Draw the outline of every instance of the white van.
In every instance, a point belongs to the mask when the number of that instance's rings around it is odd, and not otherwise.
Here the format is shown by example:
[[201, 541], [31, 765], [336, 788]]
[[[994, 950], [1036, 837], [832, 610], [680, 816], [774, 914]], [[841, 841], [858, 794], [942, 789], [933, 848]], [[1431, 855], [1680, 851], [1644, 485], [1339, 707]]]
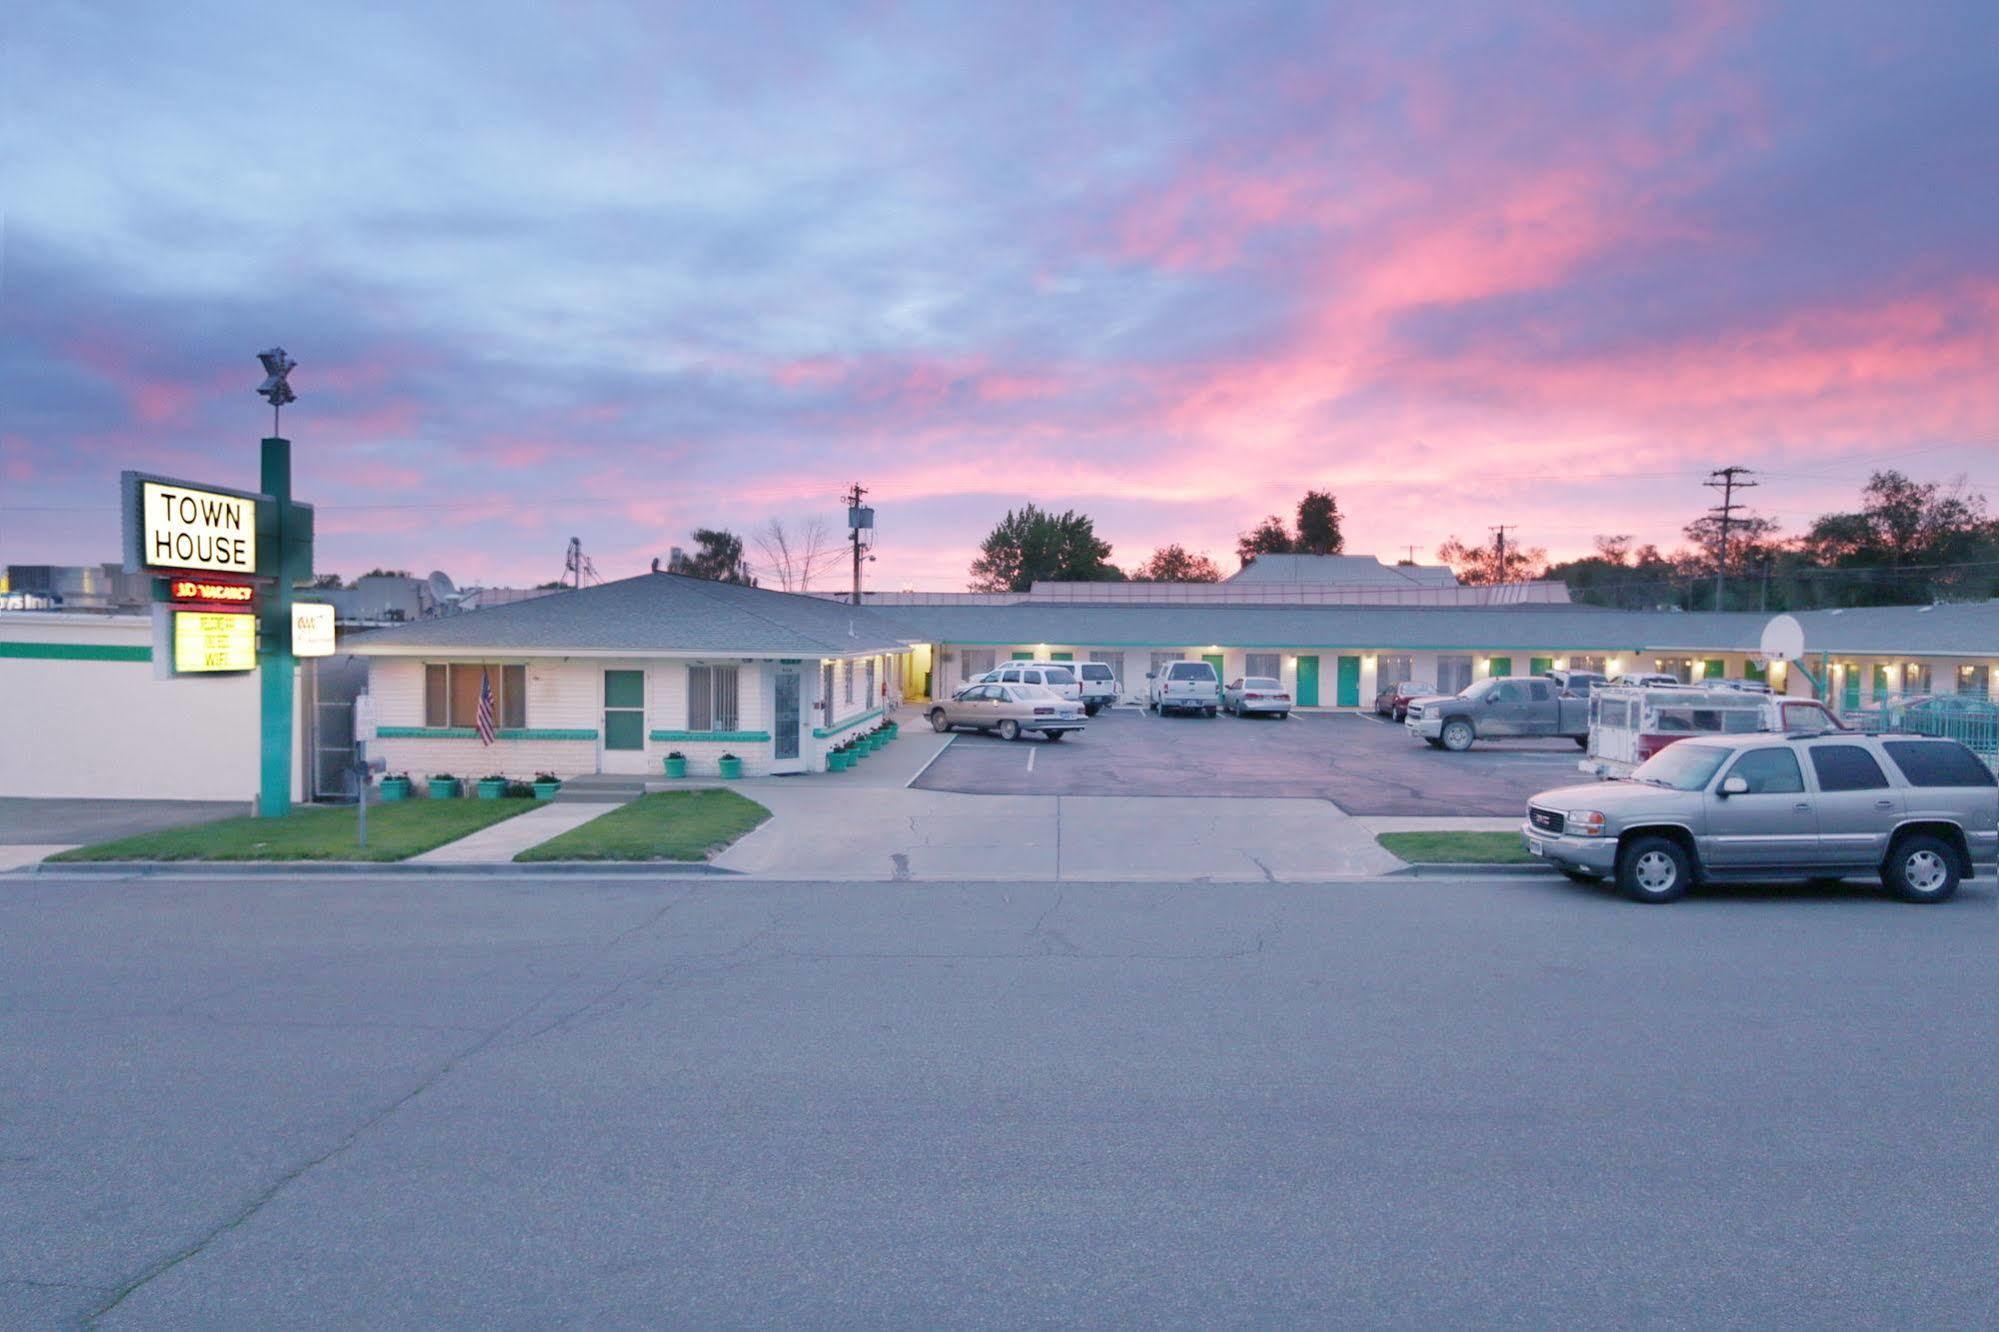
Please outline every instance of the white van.
[[1214, 667], [1206, 661], [1177, 661], [1168, 663], [1163, 670], [1148, 673], [1148, 708], [1162, 715], [1171, 710], [1198, 711], [1208, 717], [1217, 716], [1220, 700], [1220, 682]]
[[1084, 694], [1073, 663], [1029, 660], [1012, 660], [980, 677], [974, 683], [1041, 684], [1068, 701], [1082, 703]]

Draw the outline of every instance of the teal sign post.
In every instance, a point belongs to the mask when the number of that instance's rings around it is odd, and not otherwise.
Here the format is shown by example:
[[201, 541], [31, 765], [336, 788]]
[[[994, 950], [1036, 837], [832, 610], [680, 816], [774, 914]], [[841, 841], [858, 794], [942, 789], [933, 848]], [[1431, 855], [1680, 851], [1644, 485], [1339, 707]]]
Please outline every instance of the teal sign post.
[[292, 500], [290, 440], [269, 436], [261, 441], [261, 491], [268, 499], [260, 505], [258, 542], [267, 570], [275, 578], [259, 609], [260, 743], [260, 782], [258, 808], [259, 817], [283, 817], [290, 811], [295, 705], [295, 660], [292, 650], [293, 590], [311, 582], [314, 529], [312, 506]]

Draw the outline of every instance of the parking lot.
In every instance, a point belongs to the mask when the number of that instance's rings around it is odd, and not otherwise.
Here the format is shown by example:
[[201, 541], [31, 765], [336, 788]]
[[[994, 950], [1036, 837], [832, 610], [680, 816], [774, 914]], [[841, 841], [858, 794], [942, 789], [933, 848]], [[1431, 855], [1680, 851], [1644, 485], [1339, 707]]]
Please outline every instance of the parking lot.
[[1529, 796], [1552, 786], [1584, 779], [1577, 770], [1578, 747], [1569, 740], [1513, 740], [1481, 744], [1463, 755], [1433, 750], [1398, 727], [1362, 714], [1297, 713], [1287, 719], [1166, 717], [1127, 707], [1099, 714], [1084, 731], [1056, 744], [1030, 736], [1012, 744], [984, 734], [962, 733], [914, 783], [921, 788], [965, 793], [1023, 795], [1324, 798], [1355, 815], [1518, 816]]

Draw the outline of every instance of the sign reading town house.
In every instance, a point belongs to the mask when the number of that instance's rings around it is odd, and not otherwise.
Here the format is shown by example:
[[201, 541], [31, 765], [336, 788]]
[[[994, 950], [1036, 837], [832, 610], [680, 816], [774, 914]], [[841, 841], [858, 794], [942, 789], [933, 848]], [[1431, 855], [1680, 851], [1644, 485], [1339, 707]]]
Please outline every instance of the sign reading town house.
[[161, 573], [200, 571], [241, 576], [258, 574], [258, 499], [254, 494], [126, 471], [121, 478], [124, 497], [127, 571]]

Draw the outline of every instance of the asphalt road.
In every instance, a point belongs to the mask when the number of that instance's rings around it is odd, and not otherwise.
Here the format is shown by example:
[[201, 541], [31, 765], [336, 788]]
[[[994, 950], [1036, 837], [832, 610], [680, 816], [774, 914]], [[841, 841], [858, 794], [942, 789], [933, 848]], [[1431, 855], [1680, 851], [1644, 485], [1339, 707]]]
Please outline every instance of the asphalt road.
[[151, 800], [34, 798], [0, 798], [0, 845], [88, 844], [201, 822], [250, 813], [249, 802], [222, 802]]
[[1990, 978], [1999, 920], [1990, 879], [1940, 908], [1901, 907], [1864, 890], [1719, 892], [1658, 910], [1547, 879], [1308, 886], [763, 885], [741, 881], [93, 879], [0, 877], [0, 1326], [580, 1325], [939, 1324], [1966, 1326], [1990, 1323], [1999, 1174], [1999, 1012]]
[[1354, 815], [1521, 816], [1528, 798], [1542, 790], [1583, 780], [1576, 767], [1581, 752], [1572, 740], [1532, 739], [1483, 742], [1462, 755], [1433, 750], [1398, 725], [1355, 714], [1297, 713], [1284, 720], [1266, 717], [1157, 717], [1134, 708], [1120, 708], [1092, 718], [1084, 731], [1055, 744], [1032, 736], [1013, 742], [966, 732], [913, 783], [923, 789], [990, 794], [1323, 798]]

